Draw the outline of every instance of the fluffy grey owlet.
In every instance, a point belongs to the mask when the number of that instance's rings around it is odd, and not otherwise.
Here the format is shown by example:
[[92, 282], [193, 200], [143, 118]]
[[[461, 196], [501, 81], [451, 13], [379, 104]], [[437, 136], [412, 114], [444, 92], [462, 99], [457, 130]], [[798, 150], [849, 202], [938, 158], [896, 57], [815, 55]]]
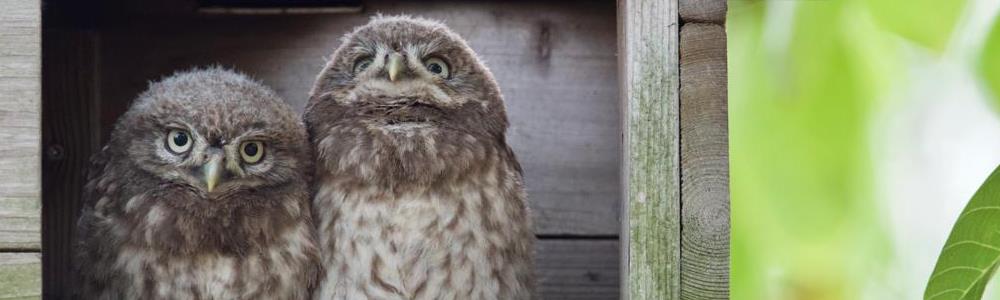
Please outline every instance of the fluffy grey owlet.
[[300, 120], [274, 92], [245, 76], [218, 68], [182, 72], [150, 85], [116, 123], [109, 142], [93, 159], [93, 165], [86, 184], [82, 216], [78, 221], [76, 258], [77, 296], [84, 299], [306, 299], [319, 274], [319, 255], [309, 207], [311, 158], [306, 132]]
[[379, 17], [348, 34], [318, 77], [304, 116], [317, 156], [313, 210], [317, 225], [323, 265], [327, 271], [314, 294], [316, 299], [531, 299], [533, 294], [533, 231], [522, 185], [522, 171], [504, 136], [508, 124], [500, 91], [490, 72], [462, 39], [439, 22], [402, 16]]

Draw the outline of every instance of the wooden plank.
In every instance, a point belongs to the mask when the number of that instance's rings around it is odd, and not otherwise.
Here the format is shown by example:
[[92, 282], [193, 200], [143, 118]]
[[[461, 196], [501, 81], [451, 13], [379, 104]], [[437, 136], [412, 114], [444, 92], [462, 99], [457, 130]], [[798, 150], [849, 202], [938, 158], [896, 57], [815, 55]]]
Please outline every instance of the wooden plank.
[[727, 95], [726, 35], [725, 30], [721, 25], [706, 23], [685, 23], [680, 30], [680, 64], [681, 200], [682, 204], [681, 259], [681, 299], [729, 299], [729, 252], [730, 228]]
[[96, 37], [94, 33], [76, 30], [46, 28], [43, 36], [45, 47], [43, 51], [43, 111], [44, 115], [42, 140], [46, 154], [42, 163], [43, 175], [42, 185], [44, 190], [42, 215], [45, 221], [43, 238], [44, 294], [50, 298], [69, 298], [66, 294], [71, 277], [72, 238], [79, 212], [79, 204], [85, 182], [84, 171], [89, 165], [90, 155], [99, 149], [99, 136], [98, 118], [100, 106], [97, 101], [95, 73]]
[[[466, 38], [495, 74], [505, 96], [511, 124], [509, 140], [525, 169], [527, 192], [531, 201], [538, 233], [546, 235], [590, 235], [613, 236], [618, 235], [621, 189], [619, 177], [620, 125], [617, 101], [614, 4], [606, 1], [590, 1], [566, 5], [557, 2], [365, 1], [366, 12], [392, 14], [404, 12], [443, 20]], [[101, 32], [101, 72], [102, 126], [106, 132], [136, 94], [145, 89], [148, 81], [196, 65], [221, 64], [248, 72], [274, 88], [296, 108], [303, 109], [310, 88], [326, 57], [339, 43], [341, 34], [367, 21], [371, 14], [344, 15], [247, 17], [227, 16], [190, 16], [182, 19], [149, 17], [109, 23]]]
[[607, 299], [617, 299], [620, 294], [619, 287], [619, 244], [617, 240], [585, 240], [541, 239], [536, 244], [537, 251], [536, 266], [541, 299], [555, 300], [562, 299], [572, 300]]
[[727, 0], [679, 0], [679, 15], [681, 20], [685, 23], [692, 22], [711, 23], [724, 25], [727, 11]]
[[678, 164], [678, 39], [677, 0], [660, 1], [652, 0], [619, 0], [619, 45], [624, 139], [623, 170], [624, 199], [622, 240], [623, 270], [622, 299], [679, 299], [679, 255], [680, 231], [679, 216], [680, 206]]
[[40, 152], [39, 148], [40, 142], [40, 16], [39, 1], [29, 0], [0, 0], [0, 5], [5, 11], [0, 15], [0, 141], [0, 154], [0, 208], [0, 251], [40, 251]]
[[41, 299], [41, 255], [38, 253], [0, 253], [0, 299]]
[[[40, 251], [40, 230], [41, 224], [39, 216], [40, 210], [38, 199], [29, 197], [10, 197], [4, 196], [0, 198], [0, 250], [9, 252], [14, 251], [23, 252]], [[0, 162], [1, 163], [11, 163], [9, 162]], [[4, 135], [0, 132], [0, 136]]]

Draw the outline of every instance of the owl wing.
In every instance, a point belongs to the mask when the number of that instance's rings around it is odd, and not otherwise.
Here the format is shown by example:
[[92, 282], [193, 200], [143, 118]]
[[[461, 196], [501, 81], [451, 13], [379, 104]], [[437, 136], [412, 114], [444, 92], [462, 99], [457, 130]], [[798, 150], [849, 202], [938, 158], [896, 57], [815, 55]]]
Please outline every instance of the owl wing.
[[512, 165], [512, 167], [516, 172], [519, 177], [523, 177], [523, 170], [521, 165], [514, 152], [510, 146], [505, 143], [503, 143], [506, 154], [510, 159], [508, 160]]
[[79, 298], [86, 299], [96, 298], [101, 295], [114, 295], [108, 293], [113, 284], [109, 283], [116, 279], [111, 267], [118, 250], [113, 246], [116, 239], [108, 233], [109, 227], [107, 222], [101, 222], [103, 213], [95, 212], [95, 207], [100, 199], [109, 196], [106, 181], [106, 173], [112, 153], [106, 147], [91, 158], [91, 164], [85, 174], [86, 182], [81, 200], [81, 213], [76, 225], [73, 244], [75, 249], [73, 267], [76, 277], [73, 286], [75, 299]]
[[99, 196], [95, 197], [96, 190], [98, 181], [102, 176], [109, 160], [109, 151], [106, 145], [102, 150], [92, 156], [91, 159], [89, 168], [86, 170], [84, 175], [86, 179], [83, 194], [82, 203], [84, 208], [93, 208], [94, 205]]

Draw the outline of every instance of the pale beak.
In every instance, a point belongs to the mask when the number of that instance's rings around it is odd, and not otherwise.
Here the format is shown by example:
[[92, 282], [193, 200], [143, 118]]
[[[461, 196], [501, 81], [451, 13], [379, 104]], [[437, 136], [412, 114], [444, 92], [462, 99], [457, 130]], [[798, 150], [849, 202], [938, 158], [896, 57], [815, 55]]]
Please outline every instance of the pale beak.
[[395, 81], [404, 68], [405, 64], [403, 56], [397, 53], [389, 54], [386, 64], [386, 69], [389, 75], [390, 81]]
[[223, 167], [222, 163], [223, 157], [217, 154], [211, 157], [210, 160], [203, 165], [203, 174], [207, 189], [208, 192], [212, 192], [218, 183], [220, 178]]

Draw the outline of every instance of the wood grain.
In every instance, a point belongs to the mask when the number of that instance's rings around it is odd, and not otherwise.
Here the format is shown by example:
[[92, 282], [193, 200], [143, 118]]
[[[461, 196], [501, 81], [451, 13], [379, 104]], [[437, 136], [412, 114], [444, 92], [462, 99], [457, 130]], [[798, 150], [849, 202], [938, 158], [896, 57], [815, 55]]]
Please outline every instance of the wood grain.
[[40, 53], [41, 49], [39, 1], [25, 0], [0, 0], [0, 6], [5, 9], [0, 15], [0, 142], [0, 179], [0, 251], [40, 251], [40, 245], [40, 116]]
[[[620, 144], [620, 123], [617, 102], [614, 3], [588, 1], [563, 6], [558, 2], [485, 2], [445, 1], [423, 2], [389, 1], [365, 1], [366, 12], [392, 14], [404, 12], [443, 20], [465, 38], [492, 70], [504, 94], [511, 123], [509, 140], [525, 169], [527, 190], [536, 218], [537, 233], [547, 235], [617, 235], [620, 192], [619, 170]], [[101, 28], [101, 71], [102, 127], [106, 133], [128, 104], [150, 81], [193, 66], [220, 64], [245, 71], [272, 87], [296, 108], [301, 110], [314, 79], [344, 32], [367, 22], [371, 14], [358, 14], [299, 16], [207, 16], [167, 17], [147, 16], [120, 21], [110, 20]]]
[[40, 208], [37, 198], [25, 197], [4, 197], [0, 199], [0, 250], [8, 252], [36, 252], [40, 250]]
[[623, 272], [623, 299], [677, 299], [679, 294], [680, 210], [678, 147], [678, 41], [677, 0], [662, 1], [648, 0], [619, 0], [619, 50], [624, 130], [623, 179], [625, 202], [622, 238]]
[[687, 23], [682, 26], [680, 34], [680, 70], [681, 182], [682, 220], [681, 243], [681, 299], [729, 299], [729, 240], [730, 228], [727, 95], [726, 32], [721, 25], [705, 23]]
[[41, 255], [38, 253], [0, 253], [0, 299], [37, 299], [41, 298]]
[[47, 297], [61, 295], [67, 290], [72, 262], [72, 239], [79, 211], [79, 204], [85, 182], [84, 171], [88, 168], [90, 156], [100, 148], [98, 121], [100, 106], [97, 101], [95, 67], [97, 41], [94, 33], [80, 30], [47, 28], [44, 33], [43, 68], [43, 111], [44, 115], [42, 140], [44, 149], [43, 168], [43, 227], [44, 231], [43, 240], [44, 292]]
[[542, 239], [536, 245], [537, 250], [536, 265], [541, 299], [555, 300], [562, 299], [573, 300], [580, 299], [584, 300], [595, 299], [617, 299], [619, 295], [619, 244], [617, 240], [561, 240], [548, 240]]
[[679, 0], [679, 15], [682, 22], [686, 23], [690, 22], [711, 23], [723, 25], [725, 21], [727, 10], [727, 0]]

